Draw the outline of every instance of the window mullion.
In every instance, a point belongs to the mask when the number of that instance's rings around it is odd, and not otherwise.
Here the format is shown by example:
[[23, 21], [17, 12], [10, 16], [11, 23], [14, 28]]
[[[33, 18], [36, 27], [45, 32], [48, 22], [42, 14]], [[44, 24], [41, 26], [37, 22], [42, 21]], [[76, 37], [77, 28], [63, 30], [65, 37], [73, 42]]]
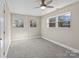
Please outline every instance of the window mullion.
[[58, 28], [58, 15], [56, 18], [56, 28]]

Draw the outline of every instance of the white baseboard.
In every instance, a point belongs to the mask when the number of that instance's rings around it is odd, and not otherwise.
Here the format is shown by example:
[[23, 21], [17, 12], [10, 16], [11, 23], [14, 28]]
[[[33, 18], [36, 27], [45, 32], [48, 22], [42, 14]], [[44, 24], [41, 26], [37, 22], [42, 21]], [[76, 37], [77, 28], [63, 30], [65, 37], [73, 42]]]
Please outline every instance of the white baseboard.
[[22, 40], [26, 40], [28, 39], [23, 39], [15, 38], [17, 39], [12, 39], [11, 42], [16, 41]]
[[58, 42], [52, 40], [48, 38], [42, 37], [40, 37], [47, 40], [58, 45], [67, 49], [75, 53], [78, 53], [79, 55], [79, 50], [71, 47]]
[[41, 38], [41, 36], [31, 36], [27, 39], [34, 39]]
[[30, 36], [27, 38], [15, 38], [17, 39], [13, 38], [12, 41], [24, 40], [33, 39], [41, 38], [41, 36]]

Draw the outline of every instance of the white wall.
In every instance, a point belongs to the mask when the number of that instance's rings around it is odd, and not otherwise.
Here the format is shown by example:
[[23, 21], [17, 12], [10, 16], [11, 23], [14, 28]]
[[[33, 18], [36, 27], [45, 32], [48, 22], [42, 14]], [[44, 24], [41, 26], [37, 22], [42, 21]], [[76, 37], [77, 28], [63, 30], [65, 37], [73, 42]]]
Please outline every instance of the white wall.
[[[68, 6], [67, 6], [61, 9], [59, 9], [53, 12], [48, 14], [41, 17], [41, 24], [42, 24], [41, 28], [41, 32], [42, 34], [41, 33], [42, 37], [48, 38], [48, 40], [52, 40], [53, 42], [53, 40], [60, 43], [71, 47], [77, 49], [79, 49], [79, 2], [76, 3]], [[72, 12], [72, 14], [71, 27], [69, 28], [47, 28], [47, 18], [51, 16], [60, 15], [58, 14], [66, 13], [67, 12]]]
[[[18, 40], [29, 39], [36, 38], [40, 37], [40, 31], [41, 33], [40, 27], [41, 29], [40, 25], [40, 21], [41, 23], [40, 17], [32, 16], [23, 15], [17, 14], [12, 14], [12, 22], [16, 17], [20, 18], [18, 17], [23, 17], [24, 18], [23, 23], [24, 21], [24, 28], [14, 28], [12, 25], [12, 40], [15, 41], [13, 40]], [[35, 20], [37, 23], [37, 27], [35, 28], [30, 28], [30, 21], [31, 19]]]

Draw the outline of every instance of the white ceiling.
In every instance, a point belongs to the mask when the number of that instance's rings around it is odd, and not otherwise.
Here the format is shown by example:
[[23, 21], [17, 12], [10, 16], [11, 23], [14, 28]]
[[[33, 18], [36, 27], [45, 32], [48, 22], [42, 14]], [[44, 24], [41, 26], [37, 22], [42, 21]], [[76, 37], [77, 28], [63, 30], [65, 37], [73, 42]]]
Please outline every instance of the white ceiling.
[[79, 0], [53, 0], [53, 1], [50, 5], [50, 6], [54, 6], [54, 8], [50, 8], [52, 9], [48, 8], [44, 9], [46, 10], [42, 10], [39, 8], [34, 8], [39, 6], [39, 2], [41, 1], [37, 0], [9, 0], [9, 7], [12, 13], [16, 13], [21, 14], [28, 15], [41, 16], [54, 11], [55, 10], [59, 8], [61, 8], [68, 5], [76, 2], [79, 1]]

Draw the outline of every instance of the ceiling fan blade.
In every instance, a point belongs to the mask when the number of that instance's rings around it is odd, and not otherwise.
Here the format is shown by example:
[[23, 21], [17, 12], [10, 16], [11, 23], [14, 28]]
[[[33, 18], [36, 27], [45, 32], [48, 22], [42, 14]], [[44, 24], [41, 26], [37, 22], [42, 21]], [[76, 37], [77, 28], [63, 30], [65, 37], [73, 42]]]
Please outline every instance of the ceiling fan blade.
[[45, 6], [48, 8], [54, 8], [54, 6]]
[[43, 6], [45, 4], [45, 0], [41, 0]]
[[46, 2], [46, 5], [48, 5], [54, 1], [52, 0], [50, 0]]

